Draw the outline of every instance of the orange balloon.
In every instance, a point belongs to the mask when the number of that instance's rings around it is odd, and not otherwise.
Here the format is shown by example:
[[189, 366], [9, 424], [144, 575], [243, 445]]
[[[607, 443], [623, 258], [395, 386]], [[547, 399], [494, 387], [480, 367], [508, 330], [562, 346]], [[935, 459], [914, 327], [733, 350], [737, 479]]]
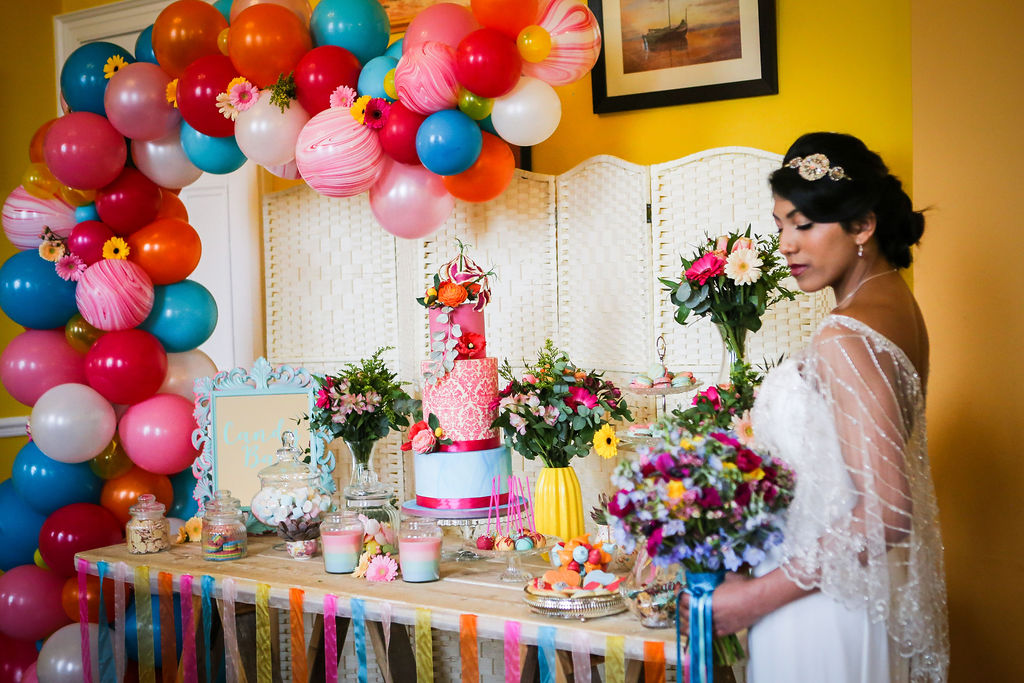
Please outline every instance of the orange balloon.
[[165, 8], [158, 16], [153, 26], [152, 37], [153, 50], [160, 67], [173, 78], [180, 76], [187, 66], [200, 57], [219, 54], [218, 36], [228, 25], [227, 21], [219, 11], [211, 5], [201, 0], [177, 0]]
[[44, 163], [43, 145], [45, 136], [50, 127], [57, 119], [51, 119], [40, 126], [32, 136], [29, 147], [29, 158], [32, 163]]
[[497, 30], [516, 41], [521, 30], [527, 26], [537, 24], [539, 19], [538, 12], [538, 0], [471, 0], [471, 9], [474, 16], [481, 25]]
[[501, 194], [511, 182], [515, 168], [514, 154], [508, 144], [496, 136], [483, 131], [482, 148], [479, 157], [470, 168], [456, 175], [443, 176], [443, 183], [450, 194], [457, 198], [471, 202], [484, 202], [492, 200]]
[[188, 222], [188, 212], [184, 204], [176, 193], [165, 188], [161, 188], [161, 205], [156, 218], [176, 218]]
[[100, 504], [114, 515], [122, 525], [127, 523], [131, 517], [129, 508], [137, 503], [139, 495], [146, 493], [153, 493], [159, 502], [169, 508], [173, 505], [174, 491], [169, 477], [149, 472], [134, 465], [128, 473], [105, 482], [101, 492]]
[[183, 280], [194, 271], [201, 257], [202, 250], [200, 237], [193, 227], [183, 220], [176, 218], [160, 218], [133, 233], [127, 238], [130, 249], [129, 259], [144, 269], [155, 285], [167, 285]]
[[[72, 577], [67, 580], [62, 590], [61, 601], [65, 612], [72, 621], [78, 622], [80, 616], [78, 578]], [[88, 606], [88, 621], [94, 623], [98, 622], [99, 614], [99, 601], [100, 583], [98, 577], [89, 575], [87, 579], [86, 599]], [[103, 600], [108, 621], [112, 623], [115, 617], [115, 585], [112, 579], [106, 578], [103, 583]], [[131, 586], [125, 594], [130, 595]]]
[[228, 39], [229, 55], [232, 63], [242, 76], [262, 88], [273, 85], [280, 75], [292, 72], [300, 60], [313, 46], [308, 28], [303, 23], [291, 10], [276, 4], [261, 4], [249, 7], [240, 13], [232, 24]]

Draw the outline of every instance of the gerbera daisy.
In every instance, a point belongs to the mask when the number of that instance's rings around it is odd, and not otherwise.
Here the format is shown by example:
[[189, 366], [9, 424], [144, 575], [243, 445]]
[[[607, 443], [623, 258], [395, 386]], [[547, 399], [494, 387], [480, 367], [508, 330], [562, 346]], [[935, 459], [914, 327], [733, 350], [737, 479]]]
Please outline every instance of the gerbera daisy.
[[102, 255], [104, 259], [113, 259], [122, 260], [127, 259], [130, 249], [127, 243], [122, 238], [114, 237], [107, 240], [104, 244], [102, 251]]
[[178, 83], [178, 79], [172, 79], [167, 85], [165, 91], [165, 97], [168, 103], [172, 104], [176, 109], [178, 106], [176, 96], [176, 91]]
[[602, 458], [609, 459], [617, 456], [617, 445], [619, 440], [610, 424], [606, 423], [595, 434], [593, 440], [594, 449]]
[[48, 261], [56, 263], [62, 257], [66, 254], [66, 249], [63, 242], [54, 240], [45, 240], [39, 244], [38, 250], [40, 257]]
[[106, 62], [103, 68], [103, 71], [105, 79], [109, 79], [123, 67], [127, 66], [127, 63], [121, 55], [112, 55]]
[[366, 574], [366, 580], [376, 582], [389, 582], [395, 580], [398, 570], [398, 566], [395, 560], [388, 555], [376, 555], [370, 562]]
[[390, 110], [390, 104], [382, 98], [372, 98], [367, 105], [365, 109], [364, 120], [364, 124], [369, 127], [375, 129], [379, 129], [383, 127]]
[[56, 272], [63, 280], [77, 282], [85, 270], [85, 265], [79, 256], [74, 254], [68, 254], [63, 256], [57, 261], [55, 266]]
[[216, 102], [217, 108], [221, 115], [234, 122], [237, 118], [239, 111], [230, 101], [230, 93], [226, 92], [222, 92], [216, 96]]
[[724, 270], [725, 274], [737, 284], [742, 285], [755, 283], [760, 278], [762, 273], [760, 267], [763, 263], [755, 250], [751, 249], [740, 249], [732, 252], [727, 258]]
[[730, 427], [736, 432], [738, 441], [744, 445], [748, 445], [752, 444], [754, 437], [752, 422], [749, 410], [740, 415], [733, 416]]
[[361, 578], [365, 576], [368, 570], [370, 562], [375, 555], [372, 555], [368, 552], [363, 552], [360, 557], [359, 564], [358, 566], [352, 575], [355, 578]]
[[354, 119], [360, 124], [364, 124], [366, 109], [369, 103], [372, 98], [367, 95], [358, 98], [352, 106], [350, 111]]
[[357, 94], [355, 90], [349, 86], [341, 85], [334, 90], [330, 96], [329, 102], [331, 107], [351, 107], [356, 100]]
[[245, 111], [253, 106], [259, 98], [260, 93], [257, 87], [243, 78], [240, 77], [233, 80], [229, 85], [227, 91], [231, 105], [240, 112]]
[[202, 522], [202, 517], [192, 517], [185, 523], [184, 527], [190, 542], [201, 542]]

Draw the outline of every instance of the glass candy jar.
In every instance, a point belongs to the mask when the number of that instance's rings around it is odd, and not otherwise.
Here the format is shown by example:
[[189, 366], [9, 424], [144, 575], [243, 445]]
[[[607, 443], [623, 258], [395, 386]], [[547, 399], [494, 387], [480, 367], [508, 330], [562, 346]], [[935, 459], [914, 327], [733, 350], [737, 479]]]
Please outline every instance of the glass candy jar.
[[664, 628], [674, 625], [677, 605], [677, 596], [684, 586], [681, 576], [681, 566], [674, 564], [664, 567], [655, 566], [646, 549], [646, 542], [639, 542], [636, 554], [636, 560], [631, 571], [620, 584], [619, 591], [629, 609], [643, 626], [650, 628]]
[[165, 505], [157, 501], [155, 495], [147, 493], [139, 496], [137, 504], [129, 508], [131, 517], [126, 526], [126, 543], [129, 554], [143, 554], [154, 553], [166, 550], [170, 547], [170, 527], [169, 520], [163, 515], [166, 509]]
[[226, 490], [218, 490], [212, 500], [206, 502], [202, 527], [202, 552], [204, 560], [213, 561], [229, 561], [243, 558], [247, 551], [247, 533], [244, 514], [238, 499], [231, 497], [230, 492]]
[[296, 445], [294, 431], [285, 431], [282, 435], [282, 448], [277, 451], [275, 462], [257, 473], [262, 486], [251, 501], [250, 510], [254, 517], [265, 525], [276, 529], [281, 533], [290, 529], [295, 532], [300, 525], [307, 526], [314, 520], [318, 521], [321, 512], [329, 508], [330, 498], [319, 489], [319, 475], [315, 469], [302, 461], [303, 453]]

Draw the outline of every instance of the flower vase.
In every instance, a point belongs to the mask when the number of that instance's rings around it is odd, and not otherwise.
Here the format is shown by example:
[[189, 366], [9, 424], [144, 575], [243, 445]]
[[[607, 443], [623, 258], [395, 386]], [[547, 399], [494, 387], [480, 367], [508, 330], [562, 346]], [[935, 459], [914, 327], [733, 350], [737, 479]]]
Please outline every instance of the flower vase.
[[534, 504], [534, 515], [538, 532], [547, 536], [555, 536], [567, 541], [585, 533], [581, 487], [575, 471], [570, 465], [566, 467], [546, 467], [541, 469], [537, 477]]
[[378, 476], [372, 467], [373, 456], [378, 443], [377, 439], [369, 439], [358, 441], [344, 440], [352, 456], [352, 471], [349, 484], [345, 489], [345, 496], [364, 496], [368, 494], [378, 494], [387, 490], [385, 486], [380, 482]]
[[718, 380], [719, 383], [728, 383], [734, 366], [740, 361], [745, 361], [745, 349], [747, 328], [720, 323], [715, 324], [724, 345]]

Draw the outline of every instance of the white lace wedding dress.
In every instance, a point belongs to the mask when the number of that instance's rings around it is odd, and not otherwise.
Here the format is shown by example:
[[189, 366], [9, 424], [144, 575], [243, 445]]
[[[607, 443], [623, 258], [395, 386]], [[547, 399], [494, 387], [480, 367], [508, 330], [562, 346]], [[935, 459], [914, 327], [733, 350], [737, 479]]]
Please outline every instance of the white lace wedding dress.
[[918, 373], [900, 347], [859, 321], [833, 314], [823, 322], [807, 349], [773, 369], [762, 384], [753, 411], [754, 432], [760, 446], [788, 462], [797, 474], [796, 494], [786, 516], [785, 541], [756, 574], [762, 575], [779, 566], [798, 586], [819, 590], [764, 617], [750, 629], [748, 683], [884, 683], [888, 681], [945, 681], [948, 664], [948, 638], [945, 585], [936, 505], [927, 452], [924, 390]]

